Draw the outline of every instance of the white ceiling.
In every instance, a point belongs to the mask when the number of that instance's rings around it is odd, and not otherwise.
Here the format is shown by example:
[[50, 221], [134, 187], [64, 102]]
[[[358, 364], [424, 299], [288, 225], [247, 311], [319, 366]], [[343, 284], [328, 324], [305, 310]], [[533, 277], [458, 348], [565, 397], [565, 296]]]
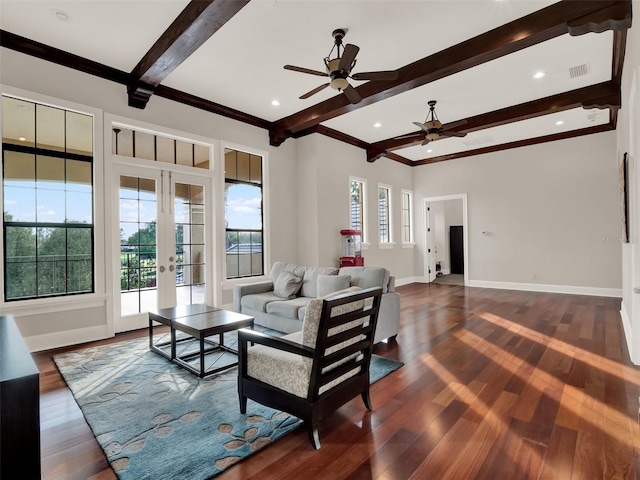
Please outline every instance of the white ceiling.
[[[285, 63], [323, 71], [322, 61], [334, 44], [330, 33], [336, 28], [349, 28], [344, 42], [360, 46], [355, 72], [396, 69], [554, 3], [546, 0], [416, 0], [406, 1], [252, 0], [165, 80], [162, 84], [273, 122], [340, 93], [328, 88], [306, 100], [297, 99], [300, 95], [323, 83], [326, 79], [282, 69]], [[608, 80], [611, 76], [612, 33], [606, 32], [575, 37], [564, 36], [478, 66], [327, 121], [323, 124], [369, 143], [416, 131], [413, 121], [423, 121], [428, 111], [427, 100], [438, 100], [436, 112], [443, 123], [449, 122]], [[95, 0], [75, 1], [45, 0], [0, 0], [0, 28], [124, 71], [130, 72], [188, 2], [184, 0], [146, 1]], [[471, 133], [466, 137], [442, 139], [428, 145], [400, 149], [396, 153], [414, 160], [609, 122], [607, 111], [576, 110]], [[588, 75], [571, 80], [568, 69], [586, 63], [591, 70]], [[69, 21], [60, 21], [54, 13], [60, 9], [70, 15]], [[540, 69], [547, 75], [535, 81], [531, 76]], [[275, 98], [281, 103], [277, 108], [270, 104]], [[560, 126], [554, 124], [560, 118], [566, 122]]]

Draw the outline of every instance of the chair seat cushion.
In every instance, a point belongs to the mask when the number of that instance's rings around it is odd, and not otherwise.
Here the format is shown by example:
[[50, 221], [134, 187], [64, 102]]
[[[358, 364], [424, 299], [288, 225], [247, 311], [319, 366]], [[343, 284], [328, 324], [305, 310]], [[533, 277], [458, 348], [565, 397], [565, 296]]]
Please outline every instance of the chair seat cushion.
[[266, 306], [271, 302], [278, 301], [282, 301], [282, 298], [277, 296], [272, 292], [264, 292], [266, 293], [261, 293], [246, 295], [241, 298], [241, 306], [247, 308], [258, 311], [266, 312]]
[[[307, 398], [312, 364], [311, 359], [262, 345], [256, 345], [247, 349], [247, 372], [248, 376], [272, 386], [302, 398]], [[319, 392], [321, 394], [357, 374], [360, 369], [356, 368], [323, 386]], [[281, 337], [290, 341], [302, 344], [302, 332], [300, 331]]]
[[[251, 377], [302, 398], [306, 398], [308, 394], [309, 382], [311, 367], [311, 360], [297, 355], [261, 345], [257, 345], [248, 348], [247, 357], [247, 374]], [[302, 340], [302, 332], [296, 332], [282, 337], [299, 344]]]
[[266, 312], [270, 314], [281, 316], [286, 318], [297, 319], [299, 318], [299, 309], [305, 307], [313, 299], [305, 297], [297, 297], [290, 300], [282, 301], [277, 301], [271, 302], [266, 305]]

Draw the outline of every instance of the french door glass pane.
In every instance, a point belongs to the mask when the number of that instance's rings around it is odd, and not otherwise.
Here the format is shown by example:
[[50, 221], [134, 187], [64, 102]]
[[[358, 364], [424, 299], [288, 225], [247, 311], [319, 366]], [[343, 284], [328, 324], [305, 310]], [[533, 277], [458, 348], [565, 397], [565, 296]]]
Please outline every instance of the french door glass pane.
[[156, 186], [154, 180], [135, 178], [137, 177], [120, 176], [120, 264], [121, 302], [121, 315], [129, 315], [146, 311], [156, 307], [157, 303], [157, 280], [156, 197]]
[[175, 187], [174, 214], [176, 249], [176, 296], [178, 305], [186, 305], [196, 303], [204, 303], [205, 279], [205, 258], [204, 253], [205, 233], [204, 218], [205, 220], [204, 190], [202, 186], [176, 182]]

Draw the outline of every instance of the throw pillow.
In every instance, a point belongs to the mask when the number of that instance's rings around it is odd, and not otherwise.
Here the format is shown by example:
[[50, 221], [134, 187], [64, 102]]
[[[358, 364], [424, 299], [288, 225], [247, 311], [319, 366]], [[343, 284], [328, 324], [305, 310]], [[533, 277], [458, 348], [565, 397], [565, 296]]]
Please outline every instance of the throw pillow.
[[302, 278], [293, 274], [293, 273], [286, 271], [282, 271], [279, 275], [274, 284], [274, 294], [279, 297], [290, 299], [294, 297], [296, 293], [300, 290], [302, 283]]
[[351, 277], [350, 275], [318, 275], [317, 280], [317, 297], [323, 297], [332, 293], [349, 288], [350, 287]]

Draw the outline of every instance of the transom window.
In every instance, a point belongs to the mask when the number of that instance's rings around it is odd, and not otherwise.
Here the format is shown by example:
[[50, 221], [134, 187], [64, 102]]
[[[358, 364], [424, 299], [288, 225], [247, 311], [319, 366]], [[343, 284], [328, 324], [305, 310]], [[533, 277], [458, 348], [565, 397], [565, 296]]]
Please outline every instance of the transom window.
[[125, 156], [164, 163], [188, 166], [196, 168], [209, 169], [209, 146], [162, 136], [151, 133], [115, 126], [113, 130], [112, 139], [112, 153]]
[[263, 199], [263, 158], [258, 155], [231, 149], [225, 149], [225, 212], [226, 234], [226, 275], [227, 279], [263, 275], [264, 271], [262, 197]]
[[3, 95], [3, 220], [4, 242], [4, 296], [6, 301], [94, 292], [93, 160], [93, 116]]

